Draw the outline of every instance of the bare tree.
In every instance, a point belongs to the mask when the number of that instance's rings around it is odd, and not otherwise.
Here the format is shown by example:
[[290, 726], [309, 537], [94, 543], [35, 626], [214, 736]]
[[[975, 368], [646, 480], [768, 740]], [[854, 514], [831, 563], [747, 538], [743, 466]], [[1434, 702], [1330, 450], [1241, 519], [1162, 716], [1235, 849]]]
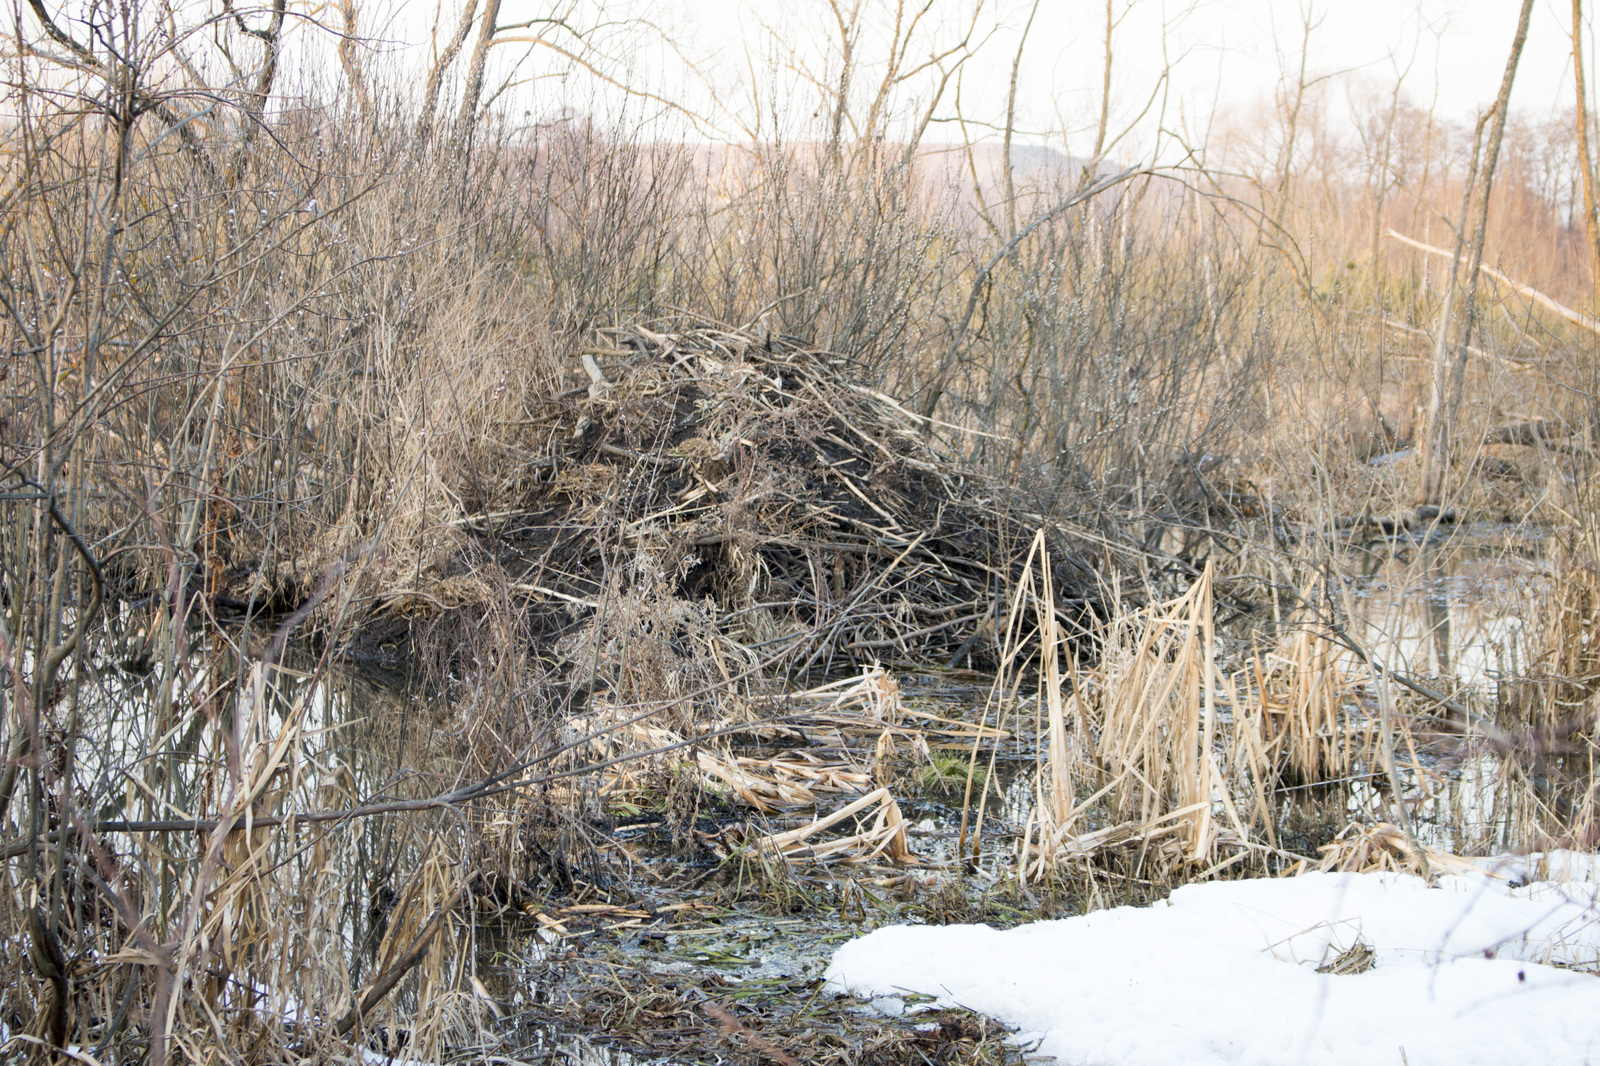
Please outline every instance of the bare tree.
[[[1039, 1], [1035, 0], [1021, 34], [1011, 67], [1002, 149], [1004, 176], [1005, 237], [1009, 239], [1016, 236], [1016, 193], [1012, 152], [1012, 141], [1015, 130], [1016, 107], [1020, 68], [1030, 32], [1038, 11]], [[1110, 52], [1110, 0], [1107, 2], [1107, 75], [1109, 78]], [[1102, 141], [1104, 126], [1104, 107], [1102, 113]]]
[[1578, 160], [1583, 189], [1584, 215], [1589, 245], [1591, 276], [1591, 285], [1600, 287], [1600, 217], [1595, 188], [1596, 178], [1593, 157], [1589, 141], [1590, 123], [1584, 61], [1582, 0], [1572, 0], [1572, 18], [1571, 39], [1575, 81], [1575, 121]]
[[[1472, 161], [1464, 192], [1455, 255], [1443, 302], [1433, 358], [1424, 450], [1422, 496], [1425, 502], [1440, 503], [1446, 490], [1455, 415], [1459, 406], [1462, 379], [1477, 314], [1476, 289], [1481, 270], [1491, 195], [1508, 113], [1510, 93], [1527, 35], [1534, 0], [1524, 0], [1496, 100], [1477, 123]], [[1458, 280], [1466, 305], [1457, 333], [1454, 309]], [[1489, 128], [1480, 175], [1478, 171], [1478, 153], [1486, 122]], [[1472, 226], [1468, 238], [1469, 209]]]

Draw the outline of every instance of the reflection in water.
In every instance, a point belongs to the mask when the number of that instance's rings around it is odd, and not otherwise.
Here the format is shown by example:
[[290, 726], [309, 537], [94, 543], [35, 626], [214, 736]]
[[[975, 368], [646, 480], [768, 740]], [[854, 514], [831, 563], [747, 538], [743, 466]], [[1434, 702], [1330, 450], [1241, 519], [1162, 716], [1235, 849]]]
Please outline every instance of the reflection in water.
[[[220, 639], [175, 670], [155, 669], [143, 678], [105, 670], [68, 710], [92, 724], [71, 768], [77, 803], [99, 821], [209, 818], [225, 812], [231, 782], [253, 781], [259, 814], [331, 810], [444, 793], [456, 776], [459, 749], [445, 701], [425, 701], [344, 673], [317, 674], [307, 662], [264, 673]], [[403, 814], [241, 833], [220, 860], [229, 871], [257, 865], [257, 880], [228, 882], [229, 892], [195, 893], [209, 834], [107, 832], [117, 861], [150, 874], [149, 922], [161, 942], [181, 940], [172, 929], [192, 900], [215, 943], [240, 943], [235, 956], [215, 965], [223, 1011], [273, 1013], [282, 1018], [345, 1004], [393, 960], [449, 890], [474, 837], [452, 813], [411, 811]], [[1527, 621], [1549, 578], [1532, 544], [1502, 540], [1371, 556], [1355, 590], [1352, 631], [1390, 663], [1452, 689], [1488, 692], [1523, 673], [1535, 653]], [[1417, 826], [1429, 844], [1460, 854], [1490, 852], [1516, 844], [1534, 819], [1535, 791], [1508, 778], [1507, 763], [1493, 751], [1455, 738], [1453, 748], [1420, 746], [1402, 759]], [[1003, 875], [1037, 799], [1032, 754], [1018, 740], [983, 781], [993, 793], [984, 827], [984, 866]], [[1392, 799], [1364, 768], [1332, 788], [1280, 793], [1283, 821], [1306, 823], [1305, 841], [1325, 840], [1349, 818], [1388, 819]], [[539, 949], [503, 945], [483, 928], [440, 935], [430, 981], [462, 983], [463, 960], [505, 953], [539, 964]], [[928, 859], [952, 860], [960, 812], [949, 798], [923, 804], [913, 828]], [[547, 1033], [535, 1050], [551, 1061], [633, 1066], [634, 1058]], [[494, 997], [528, 1011], [538, 988], [494, 988]], [[392, 997], [403, 1012], [421, 1001], [420, 977]], [[109, 934], [95, 949], [108, 956], [123, 946]], [[1034, 720], [1040, 709], [1025, 698], [1015, 713]], [[982, 705], [982, 691], [964, 693], [964, 709]], [[1232, 720], [1225, 705], [1219, 716], [1223, 744]], [[263, 940], [229, 936], [251, 926]], [[483, 1009], [465, 995], [454, 1010]]]
[[[1517, 686], [1542, 653], [1536, 642], [1545, 637], [1529, 624], [1551, 584], [1541, 542], [1520, 530], [1468, 529], [1441, 545], [1429, 544], [1370, 554], [1355, 587], [1353, 629], [1375, 654], [1401, 671], [1426, 680], [1470, 705], [1485, 710], [1496, 705], [1505, 686]], [[1537, 798], [1520, 769], [1468, 729], [1467, 733], [1408, 739], [1421, 749], [1399, 758], [1417, 835], [1431, 846], [1463, 854], [1481, 854], [1528, 844], [1529, 828], [1537, 824]], [[1366, 820], [1391, 817], [1392, 799], [1376, 779], [1353, 782], [1348, 792], [1347, 815]]]
[[[1521, 531], [1485, 527], [1465, 530], [1444, 544], [1389, 544], [1383, 552], [1364, 551], [1344, 569], [1353, 574], [1349, 630], [1380, 660], [1476, 709], [1479, 714], [1490, 715], [1504, 686], [1519, 685], [1542, 653], [1536, 643], [1547, 636], [1532, 623], [1552, 582], [1540, 542]], [[1491, 853], [1534, 843], [1537, 827], [1564, 813], [1540, 793], [1538, 775], [1509, 759], [1479, 732], [1452, 721], [1435, 731], [1431, 723], [1405, 720], [1396, 744], [1398, 770], [1418, 837], [1428, 846], [1460, 854]], [[1312, 850], [1350, 822], [1394, 821], [1395, 811], [1387, 780], [1377, 764], [1377, 747], [1366, 747], [1347, 777], [1335, 782], [1284, 787], [1276, 796], [1280, 835]], [[1003, 799], [989, 808], [998, 825], [1016, 831], [1029, 823], [1037, 800], [1032, 763], [1003, 783]], [[1226, 705], [1219, 711], [1219, 759], [1227, 766], [1232, 718]], [[1341, 652], [1340, 665], [1353, 678], [1369, 673], [1353, 653]], [[1363, 723], [1377, 713], [1370, 693], [1360, 692], [1363, 707], [1346, 706]], [[1080, 802], [1102, 782], [1088, 774], [1079, 783]]]
[[551, 1032], [541, 1031], [534, 1034], [527, 1047], [519, 1049], [518, 1054], [531, 1061], [572, 1066], [647, 1066], [665, 1061], [641, 1058], [621, 1050], [594, 1044], [580, 1036], [560, 1035]]
[[[1503, 759], [1481, 751], [1454, 762], [1446, 771], [1426, 765], [1404, 765], [1401, 780], [1407, 786], [1414, 832], [1423, 845], [1460, 855], [1496, 854], [1516, 845], [1519, 827], [1527, 824], [1528, 811], [1516, 805], [1527, 791], [1505, 787]], [[1349, 818], [1367, 821], [1387, 817], [1391, 804], [1386, 782], [1373, 778], [1351, 782], [1344, 807]]]
[[[1433, 676], [1447, 676], [1452, 673], [1450, 649], [1450, 600], [1448, 595], [1430, 595], [1423, 596], [1429, 633], [1429, 643], [1433, 651], [1431, 665]], [[1445, 577], [1444, 568], [1436, 556], [1432, 561], [1428, 571], [1428, 581], [1436, 587], [1442, 585]]]
[[[468, 844], [462, 826], [436, 811], [306, 823], [282, 817], [435, 794], [453, 777], [450, 738], [437, 727], [424, 702], [294, 658], [276, 669], [246, 655], [223, 633], [200, 635], [191, 653], [136, 674], [86, 654], [72, 681], [41, 713], [41, 737], [52, 765], [35, 804], [28, 796], [11, 809], [5, 838], [23, 837], [32, 818], [67, 841], [24, 854], [17, 867], [75, 907], [99, 906], [100, 912], [57, 920], [85, 957], [178, 958], [175, 1030], [222, 1020], [240, 1033], [282, 1034], [287, 1024], [310, 1013], [339, 1017], [415, 934], [417, 924], [451, 888], [452, 862]], [[105, 970], [106, 988], [134, 1025], [165, 992], [166, 970], [144, 962]], [[244, 814], [257, 823], [249, 832], [216, 833], [217, 821]], [[420, 978], [400, 984], [391, 998], [402, 1007], [417, 1001]], [[433, 938], [441, 952], [458, 948], [454, 929]]]
[[1483, 535], [1440, 546], [1423, 545], [1410, 552], [1368, 553], [1354, 589], [1356, 631], [1364, 642], [1398, 668], [1416, 676], [1454, 680], [1462, 685], [1492, 687], [1497, 677], [1520, 675], [1527, 660], [1525, 620], [1548, 582], [1548, 571], [1539, 556], [1540, 544], [1527, 538]]

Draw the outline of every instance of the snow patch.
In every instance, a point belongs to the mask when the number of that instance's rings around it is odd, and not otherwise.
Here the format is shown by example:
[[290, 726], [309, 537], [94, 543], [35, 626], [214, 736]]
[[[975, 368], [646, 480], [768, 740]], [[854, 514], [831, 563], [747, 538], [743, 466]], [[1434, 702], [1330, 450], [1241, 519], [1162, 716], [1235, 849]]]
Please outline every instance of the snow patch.
[[[1409, 875], [1338, 873], [1190, 885], [1150, 908], [1122, 908], [1000, 931], [984, 926], [895, 926], [879, 930], [839, 948], [826, 975], [832, 989], [873, 997], [919, 993], [983, 1013], [1019, 1030], [1019, 1039], [1038, 1040], [1038, 1053], [1075, 1066], [1181, 1066], [1382, 1063], [1451, 1066], [1510, 1062], [1600, 1063], [1600, 978], [1562, 967], [1600, 967], [1597, 885], [1576, 882], [1512, 885], [1503, 871], [1426, 881]], [[1316, 973], [1359, 939], [1372, 949], [1374, 966], [1363, 974]], [[1592, 874], [1596, 866], [1562, 855], [1562, 872]]]

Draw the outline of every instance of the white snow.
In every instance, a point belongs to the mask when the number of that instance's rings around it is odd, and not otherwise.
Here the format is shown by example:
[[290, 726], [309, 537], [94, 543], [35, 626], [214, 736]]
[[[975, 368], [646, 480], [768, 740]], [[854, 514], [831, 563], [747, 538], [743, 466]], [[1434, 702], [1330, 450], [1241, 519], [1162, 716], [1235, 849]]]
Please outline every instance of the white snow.
[[[1122, 908], [1000, 931], [984, 926], [897, 926], [880, 929], [839, 948], [826, 975], [833, 989], [873, 997], [918, 993], [988, 1015], [1019, 1030], [1019, 1039], [1039, 1041], [1038, 1054], [1072, 1066], [1286, 1066], [1297, 1063], [1468, 1066], [1493, 1063], [1600, 1064], [1600, 977], [1559, 966], [1595, 969], [1600, 962], [1595, 884], [1539, 882], [1517, 887], [1492, 876], [1440, 877], [1435, 887], [1408, 875], [1350, 873], [1187, 885], [1151, 908]], [[1357, 936], [1374, 950], [1374, 967], [1363, 974], [1318, 974], [1315, 968], [1351, 946]], [[1566, 855], [1518, 860], [1515, 874], [1558, 867], [1577, 877], [1594, 873], [1593, 858]]]

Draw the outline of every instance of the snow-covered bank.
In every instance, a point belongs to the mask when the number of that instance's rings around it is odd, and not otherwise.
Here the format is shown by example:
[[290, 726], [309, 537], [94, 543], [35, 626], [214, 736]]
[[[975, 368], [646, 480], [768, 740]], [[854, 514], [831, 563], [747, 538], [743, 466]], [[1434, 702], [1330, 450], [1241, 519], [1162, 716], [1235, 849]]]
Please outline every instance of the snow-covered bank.
[[[991, 1016], [1040, 1041], [1038, 1052], [1074, 1066], [1179, 1066], [1383, 1063], [1452, 1066], [1515, 1062], [1600, 1064], [1600, 978], [1561, 966], [1595, 967], [1600, 960], [1600, 916], [1593, 883], [1539, 883], [1517, 888], [1489, 878], [1444, 877], [1434, 886], [1402, 874], [1310, 874], [1297, 878], [1208, 883], [1179, 888], [1166, 902], [997, 931], [985, 926], [897, 926], [879, 930], [839, 948], [826, 975], [833, 987], [863, 995], [928, 994]], [[1357, 937], [1373, 949], [1373, 968], [1361, 974], [1317, 974], [1316, 969], [1353, 945]]]

